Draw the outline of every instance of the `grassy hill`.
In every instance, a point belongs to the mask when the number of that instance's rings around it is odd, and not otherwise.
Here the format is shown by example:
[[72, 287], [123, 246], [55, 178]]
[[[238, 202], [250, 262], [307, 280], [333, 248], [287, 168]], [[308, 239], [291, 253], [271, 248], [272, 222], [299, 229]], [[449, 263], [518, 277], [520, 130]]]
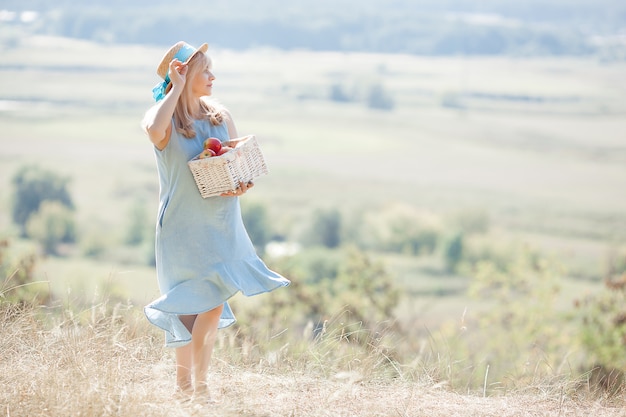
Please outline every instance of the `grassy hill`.
[[[570, 381], [542, 381], [535, 385], [494, 397], [449, 391], [445, 381], [435, 381], [426, 369], [414, 378], [380, 379], [372, 367], [369, 374], [326, 367], [323, 360], [324, 347], [313, 345], [300, 357], [292, 357], [288, 345], [279, 352], [267, 352], [259, 357], [247, 358], [240, 346], [229, 344], [230, 332], [221, 332], [210, 373], [212, 404], [199, 399], [189, 402], [176, 397], [172, 387], [174, 378], [171, 351], [166, 351], [155, 339], [159, 338], [143, 319], [129, 313], [126, 306], [99, 304], [79, 315], [62, 314], [52, 323], [44, 324], [37, 311], [12, 308], [3, 303], [0, 307], [0, 326], [3, 331], [2, 346], [4, 354], [0, 367], [0, 380], [5, 388], [0, 395], [5, 415], [14, 417], [55, 416], [193, 416], [351, 416], [472, 417], [501, 416], [520, 417], [569, 416], [624, 417], [623, 401], [599, 399], [574, 389], [577, 383]], [[345, 357], [346, 365], [354, 358]]]

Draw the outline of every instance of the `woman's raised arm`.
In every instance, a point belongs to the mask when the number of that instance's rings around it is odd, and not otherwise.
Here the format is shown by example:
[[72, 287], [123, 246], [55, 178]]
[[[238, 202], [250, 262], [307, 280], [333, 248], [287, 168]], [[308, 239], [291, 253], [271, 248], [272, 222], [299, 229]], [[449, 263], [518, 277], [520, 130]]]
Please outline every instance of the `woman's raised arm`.
[[171, 90], [166, 94], [164, 98], [152, 107], [146, 114], [143, 121], [142, 126], [155, 146], [161, 150], [167, 146], [171, 133], [171, 121], [178, 101], [183, 91], [186, 79], [187, 66], [183, 64], [175, 58], [169, 65], [169, 70], [172, 86]]

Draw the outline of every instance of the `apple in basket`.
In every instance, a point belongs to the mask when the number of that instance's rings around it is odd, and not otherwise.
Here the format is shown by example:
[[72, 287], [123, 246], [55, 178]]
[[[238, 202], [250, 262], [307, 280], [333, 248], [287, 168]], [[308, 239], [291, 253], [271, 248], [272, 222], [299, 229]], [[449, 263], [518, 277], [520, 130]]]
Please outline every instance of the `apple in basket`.
[[219, 139], [212, 137], [208, 137], [204, 142], [204, 149], [209, 149], [213, 151], [216, 155], [218, 155], [222, 147], [221, 142]]
[[216, 154], [213, 150], [209, 149], [205, 149], [198, 155], [198, 159], [210, 158], [211, 157], [216, 156]]

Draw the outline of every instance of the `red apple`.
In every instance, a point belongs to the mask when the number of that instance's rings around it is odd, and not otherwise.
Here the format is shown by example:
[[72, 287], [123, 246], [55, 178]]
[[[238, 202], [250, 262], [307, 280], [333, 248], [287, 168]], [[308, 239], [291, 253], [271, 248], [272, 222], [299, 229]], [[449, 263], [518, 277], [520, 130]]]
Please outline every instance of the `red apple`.
[[234, 148], [232, 148], [228, 146], [222, 146], [220, 150], [217, 154], [217, 156], [223, 155], [225, 153], [233, 149]]
[[210, 149], [217, 154], [218, 154], [222, 146], [221, 147], [221, 142], [219, 139], [212, 137], [208, 138], [204, 141], [204, 149]]
[[198, 158], [201, 159], [212, 157], [217, 155], [216, 154], [213, 150], [209, 149], [205, 149], [199, 154]]

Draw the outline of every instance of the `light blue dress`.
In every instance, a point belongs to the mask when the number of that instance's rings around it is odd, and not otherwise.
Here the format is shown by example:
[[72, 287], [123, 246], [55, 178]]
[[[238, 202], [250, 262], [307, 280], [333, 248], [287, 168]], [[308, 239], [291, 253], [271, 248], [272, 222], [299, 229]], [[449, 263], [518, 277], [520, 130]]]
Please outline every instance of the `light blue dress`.
[[207, 121], [196, 121], [194, 126], [196, 133], [195, 138], [185, 138], [177, 132], [173, 126], [170, 141], [162, 151], [154, 147], [160, 183], [160, 198], [156, 229], [156, 269], [161, 296], [143, 309], [150, 322], [165, 331], [165, 342], [167, 347], [182, 347], [191, 341], [191, 335], [179, 319], [179, 315], [197, 314], [208, 311], [223, 304], [224, 308], [219, 323], [219, 328], [230, 326], [236, 321], [227, 300], [240, 291], [248, 297], [289, 285], [290, 281], [268, 268], [257, 255], [243, 224], [238, 197], [216, 197], [202, 198], [195, 183], [187, 162], [202, 151], [204, 140], [209, 137], [216, 137], [223, 141], [230, 139], [225, 124], [214, 126]]

